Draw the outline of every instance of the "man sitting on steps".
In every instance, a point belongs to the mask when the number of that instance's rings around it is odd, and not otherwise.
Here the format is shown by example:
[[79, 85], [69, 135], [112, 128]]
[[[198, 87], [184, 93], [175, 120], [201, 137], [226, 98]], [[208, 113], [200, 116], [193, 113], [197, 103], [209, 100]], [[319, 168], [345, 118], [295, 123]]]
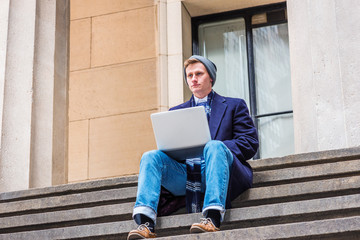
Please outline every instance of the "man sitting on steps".
[[[202, 213], [204, 217], [199, 223], [191, 224], [190, 233], [211, 232], [220, 231], [220, 223], [224, 220], [225, 209], [231, 207], [231, 201], [252, 186], [252, 169], [246, 161], [254, 156], [258, 148], [258, 140], [257, 133], [244, 100], [220, 96], [212, 90], [216, 80], [216, 65], [208, 59], [198, 55], [194, 55], [184, 62], [184, 68], [185, 80], [193, 94], [190, 100], [169, 110], [192, 107], [203, 104], [208, 117], [211, 139], [204, 148], [203, 157], [198, 159], [191, 159], [185, 163], [174, 160], [158, 149], [144, 153], [141, 160], [136, 201], [132, 216], [139, 227], [128, 234], [128, 239], [151, 238], [156, 237], [155, 227], [161, 188], [164, 188], [174, 196], [185, 196], [188, 203], [197, 199], [190, 195], [196, 193], [197, 187], [204, 195]], [[189, 173], [197, 163], [200, 170], [199, 186], [189, 181]]]

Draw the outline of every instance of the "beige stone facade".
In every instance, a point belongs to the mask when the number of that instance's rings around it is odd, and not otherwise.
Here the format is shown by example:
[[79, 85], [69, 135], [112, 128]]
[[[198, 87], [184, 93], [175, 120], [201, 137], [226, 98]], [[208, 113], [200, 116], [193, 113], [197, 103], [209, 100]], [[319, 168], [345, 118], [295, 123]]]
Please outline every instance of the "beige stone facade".
[[94, 1], [72, 0], [71, 4], [70, 45], [69, 112], [69, 182], [118, 176], [137, 173], [140, 159], [142, 153], [155, 147], [149, 115], [159, 109], [158, 93], [157, 64], [158, 55], [157, 50], [157, 3], [151, 0], [135, 1]]

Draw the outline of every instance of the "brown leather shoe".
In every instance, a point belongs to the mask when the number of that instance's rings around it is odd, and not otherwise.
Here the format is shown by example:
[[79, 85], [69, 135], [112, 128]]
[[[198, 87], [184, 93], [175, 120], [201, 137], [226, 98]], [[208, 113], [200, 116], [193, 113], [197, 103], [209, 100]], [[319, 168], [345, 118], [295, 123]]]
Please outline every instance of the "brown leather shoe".
[[211, 232], [215, 232], [220, 230], [219, 228], [215, 227], [215, 226], [211, 220], [210, 218], [201, 218], [201, 222], [200, 223], [196, 223], [192, 224], [191, 228], [190, 229], [190, 233], [194, 233]]
[[128, 235], [127, 240], [141, 239], [156, 238], [156, 234], [150, 231], [150, 230], [148, 227], [149, 223], [147, 223], [139, 225], [137, 229], [130, 231]]

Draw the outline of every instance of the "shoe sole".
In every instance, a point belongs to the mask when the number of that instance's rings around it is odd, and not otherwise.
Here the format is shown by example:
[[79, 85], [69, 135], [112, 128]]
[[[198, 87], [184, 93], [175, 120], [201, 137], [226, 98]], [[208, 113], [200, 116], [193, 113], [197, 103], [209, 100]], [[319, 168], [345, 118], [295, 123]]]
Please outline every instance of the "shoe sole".
[[133, 233], [135, 234], [133, 234], [129, 236], [128, 236], [127, 240], [132, 240], [141, 239], [145, 239], [145, 237], [139, 234]]
[[199, 227], [193, 227], [190, 229], [190, 233], [201, 233], [208, 232], [203, 229]]
[[217, 232], [220, 230], [211, 231], [207, 231], [204, 229], [200, 227], [196, 226], [195, 227], [191, 227], [190, 230], [191, 235], [193, 233], [204, 233], [213, 232]]

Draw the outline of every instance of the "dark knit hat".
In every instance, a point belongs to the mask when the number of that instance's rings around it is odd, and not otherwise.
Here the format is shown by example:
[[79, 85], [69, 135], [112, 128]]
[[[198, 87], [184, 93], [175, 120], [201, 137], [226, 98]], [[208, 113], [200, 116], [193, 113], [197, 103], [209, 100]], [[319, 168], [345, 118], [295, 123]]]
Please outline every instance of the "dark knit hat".
[[[206, 58], [202, 56], [198, 55], [194, 55], [189, 58], [190, 59], [196, 59], [200, 61], [205, 67], [206, 68], [208, 73], [210, 77], [213, 81], [212, 82], [212, 86], [215, 84], [216, 78], [217, 67], [216, 66], [213, 62]], [[184, 66], [184, 78], [187, 85], [186, 70]]]

